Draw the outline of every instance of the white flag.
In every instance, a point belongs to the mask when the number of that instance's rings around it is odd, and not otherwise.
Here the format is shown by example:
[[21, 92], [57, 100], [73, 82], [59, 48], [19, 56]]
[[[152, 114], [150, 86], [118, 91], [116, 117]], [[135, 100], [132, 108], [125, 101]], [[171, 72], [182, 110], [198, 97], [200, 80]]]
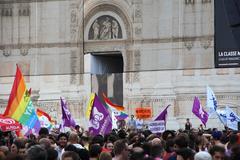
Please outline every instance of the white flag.
[[215, 95], [211, 88], [207, 86], [207, 106], [209, 109], [209, 116], [210, 116], [214, 113], [216, 112], [217, 108], [217, 100]]
[[226, 109], [219, 110], [219, 108], [217, 111], [218, 117], [225, 127], [226, 125], [227, 127], [227, 122]]
[[226, 108], [227, 123], [227, 127], [234, 130], [238, 130], [238, 123], [240, 120], [240, 119], [237, 115], [231, 108], [227, 107]]

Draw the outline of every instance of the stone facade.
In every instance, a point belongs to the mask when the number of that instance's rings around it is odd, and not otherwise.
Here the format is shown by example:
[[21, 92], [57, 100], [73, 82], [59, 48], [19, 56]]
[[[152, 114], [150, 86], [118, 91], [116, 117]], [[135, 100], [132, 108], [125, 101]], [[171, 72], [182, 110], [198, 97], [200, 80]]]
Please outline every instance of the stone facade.
[[[67, 99], [74, 117], [81, 124], [86, 127], [84, 115], [89, 95], [97, 85], [91, 73], [91, 61], [88, 57], [89, 53], [102, 54], [109, 52], [117, 52], [122, 54], [124, 66], [122, 77], [123, 85], [122, 89], [123, 95], [123, 103], [128, 113], [133, 114], [135, 107], [144, 106], [151, 106], [155, 117], [166, 105], [170, 104], [167, 128], [172, 129], [177, 129], [183, 126], [186, 118], [190, 118], [196, 128], [200, 123], [191, 112], [194, 96], [199, 96], [204, 107], [206, 103], [206, 86], [209, 85], [215, 92], [220, 107], [227, 105], [233, 108], [239, 113], [240, 95], [240, 72], [238, 68], [224, 69], [214, 69], [214, 0], [168, 0], [164, 1], [158, 0], [0, 0], [0, 108], [4, 111], [13, 82], [16, 62], [21, 67], [28, 87], [33, 89], [33, 100], [35, 105], [45, 110], [57, 119], [61, 120], [61, 114], [59, 97], [63, 96]], [[222, 127], [219, 121], [212, 117], [206, 127]], [[111, 88], [110, 80], [107, 88]]]

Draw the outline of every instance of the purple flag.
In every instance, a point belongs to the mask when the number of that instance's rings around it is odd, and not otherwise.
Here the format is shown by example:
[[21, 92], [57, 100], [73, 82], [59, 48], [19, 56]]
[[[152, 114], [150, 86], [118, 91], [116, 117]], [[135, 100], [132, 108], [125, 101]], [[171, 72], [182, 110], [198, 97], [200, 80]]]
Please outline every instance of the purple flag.
[[158, 115], [156, 119], [155, 117], [155, 121], [164, 120], [166, 124], [167, 110], [170, 105], [170, 103], [159, 115], [159, 117]]
[[75, 127], [76, 125], [75, 121], [72, 117], [71, 114], [68, 109], [67, 102], [64, 103], [63, 99], [61, 98], [60, 97], [61, 101], [62, 115], [63, 127]]
[[209, 116], [207, 112], [203, 110], [203, 109], [197, 96], [196, 98], [195, 96], [194, 101], [192, 111], [201, 121], [206, 127], [206, 124], [208, 120], [208, 116]]
[[99, 134], [104, 135], [110, 133], [112, 128], [112, 121], [111, 116], [108, 111], [103, 105], [100, 101], [97, 95], [95, 94], [94, 102], [92, 108], [90, 116], [89, 129], [90, 134], [93, 135], [97, 135]]

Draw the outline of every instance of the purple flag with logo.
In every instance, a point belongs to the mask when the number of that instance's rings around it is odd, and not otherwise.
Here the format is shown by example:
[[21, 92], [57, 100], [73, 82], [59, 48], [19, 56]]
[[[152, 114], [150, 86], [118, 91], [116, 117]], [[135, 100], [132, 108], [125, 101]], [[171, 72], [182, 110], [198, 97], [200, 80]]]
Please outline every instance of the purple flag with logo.
[[196, 98], [195, 96], [194, 101], [192, 111], [201, 121], [206, 127], [206, 124], [208, 120], [208, 116], [209, 116], [207, 112], [203, 110], [203, 109], [197, 96]]
[[111, 116], [106, 108], [100, 101], [97, 95], [95, 95], [95, 96], [91, 112], [90, 117], [89, 127], [89, 131], [91, 135], [97, 135], [99, 134], [104, 135], [110, 133], [112, 128], [112, 121]]
[[167, 110], [170, 105], [170, 104], [155, 118], [155, 121], [164, 120], [166, 124]]
[[67, 102], [64, 103], [63, 99], [61, 98], [60, 97], [61, 101], [62, 115], [63, 127], [75, 127], [76, 125], [75, 121], [72, 117], [70, 111], [68, 109]]

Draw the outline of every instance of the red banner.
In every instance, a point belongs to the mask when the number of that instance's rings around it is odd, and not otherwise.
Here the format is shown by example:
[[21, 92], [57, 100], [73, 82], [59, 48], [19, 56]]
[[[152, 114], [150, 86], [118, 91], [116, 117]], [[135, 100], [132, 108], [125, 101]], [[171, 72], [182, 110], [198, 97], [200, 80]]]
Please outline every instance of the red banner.
[[152, 108], [150, 107], [139, 107], [135, 109], [136, 117], [139, 119], [147, 119], [152, 117]]

